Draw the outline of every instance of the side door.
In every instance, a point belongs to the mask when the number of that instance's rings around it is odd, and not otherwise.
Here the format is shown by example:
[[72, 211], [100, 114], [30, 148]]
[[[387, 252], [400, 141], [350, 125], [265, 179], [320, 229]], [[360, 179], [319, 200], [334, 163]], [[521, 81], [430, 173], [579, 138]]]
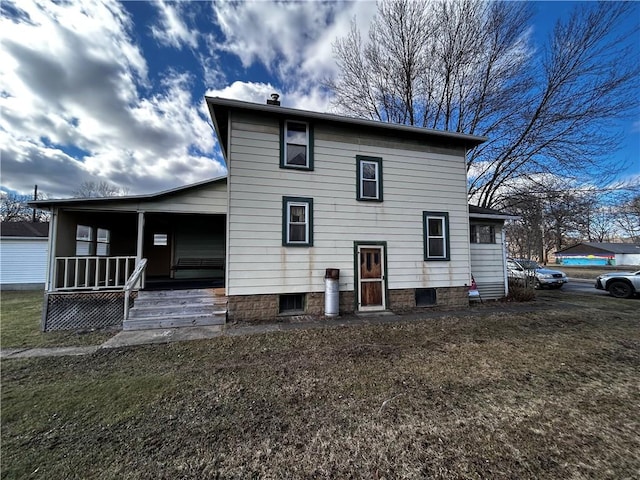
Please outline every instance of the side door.
[[385, 251], [384, 246], [374, 245], [359, 245], [357, 249], [358, 281], [357, 291], [358, 293], [358, 310], [363, 311], [369, 311], [382, 310], [386, 309], [386, 299], [384, 259]]

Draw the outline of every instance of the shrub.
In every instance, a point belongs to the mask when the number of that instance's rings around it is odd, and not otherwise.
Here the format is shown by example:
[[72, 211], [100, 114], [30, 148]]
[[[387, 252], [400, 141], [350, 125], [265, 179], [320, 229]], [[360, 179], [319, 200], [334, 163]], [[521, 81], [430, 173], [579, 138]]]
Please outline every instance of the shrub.
[[535, 297], [535, 291], [532, 283], [528, 282], [523, 282], [522, 280], [510, 278], [508, 281], [509, 293], [506, 299], [510, 301], [521, 302], [532, 301]]

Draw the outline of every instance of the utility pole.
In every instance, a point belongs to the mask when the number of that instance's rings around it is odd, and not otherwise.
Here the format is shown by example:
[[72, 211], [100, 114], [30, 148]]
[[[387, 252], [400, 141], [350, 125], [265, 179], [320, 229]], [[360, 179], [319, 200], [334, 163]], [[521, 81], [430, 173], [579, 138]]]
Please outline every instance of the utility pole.
[[[36, 201], [37, 201], [38, 193], [38, 188], [37, 183], [34, 187], [34, 193], [33, 200]], [[36, 208], [34, 206], [32, 214], [32, 221], [34, 224], [37, 220], [36, 212]]]

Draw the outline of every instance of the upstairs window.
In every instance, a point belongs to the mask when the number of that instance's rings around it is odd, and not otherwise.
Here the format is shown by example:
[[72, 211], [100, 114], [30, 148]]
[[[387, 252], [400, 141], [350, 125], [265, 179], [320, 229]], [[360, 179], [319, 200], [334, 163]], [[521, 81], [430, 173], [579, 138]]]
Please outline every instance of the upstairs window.
[[424, 261], [445, 260], [450, 260], [449, 247], [449, 228], [448, 213], [444, 212], [423, 212], [424, 246]]
[[310, 125], [306, 122], [290, 121], [285, 121], [281, 126], [281, 156], [280, 167], [307, 170], [313, 170], [313, 131]]
[[495, 227], [491, 225], [472, 224], [470, 227], [470, 243], [487, 244], [491, 244], [496, 243], [495, 238]]
[[313, 246], [313, 202], [312, 198], [283, 197], [283, 238], [282, 240], [283, 246]]
[[383, 202], [382, 181], [382, 159], [375, 157], [356, 156], [356, 160], [357, 172], [356, 170], [357, 188], [357, 200], [362, 201], [370, 201]]

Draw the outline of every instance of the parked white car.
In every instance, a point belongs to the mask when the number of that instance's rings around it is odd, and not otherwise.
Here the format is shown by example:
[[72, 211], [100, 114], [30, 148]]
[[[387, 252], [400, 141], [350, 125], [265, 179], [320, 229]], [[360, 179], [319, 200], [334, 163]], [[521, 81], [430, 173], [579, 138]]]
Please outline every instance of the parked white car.
[[520, 280], [524, 283], [528, 281], [533, 283], [534, 288], [539, 289], [546, 286], [550, 288], [554, 288], [559, 289], [569, 281], [565, 273], [557, 270], [548, 269], [539, 265], [538, 263], [532, 260], [514, 259], [507, 259], [507, 273], [509, 278]]
[[601, 275], [597, 277], [595, 287], [597, 289], [608, 291], [611, 295], [617, 298], [630, 298], [640, 292], [640, 270], [635, 272], [612, 272]]

